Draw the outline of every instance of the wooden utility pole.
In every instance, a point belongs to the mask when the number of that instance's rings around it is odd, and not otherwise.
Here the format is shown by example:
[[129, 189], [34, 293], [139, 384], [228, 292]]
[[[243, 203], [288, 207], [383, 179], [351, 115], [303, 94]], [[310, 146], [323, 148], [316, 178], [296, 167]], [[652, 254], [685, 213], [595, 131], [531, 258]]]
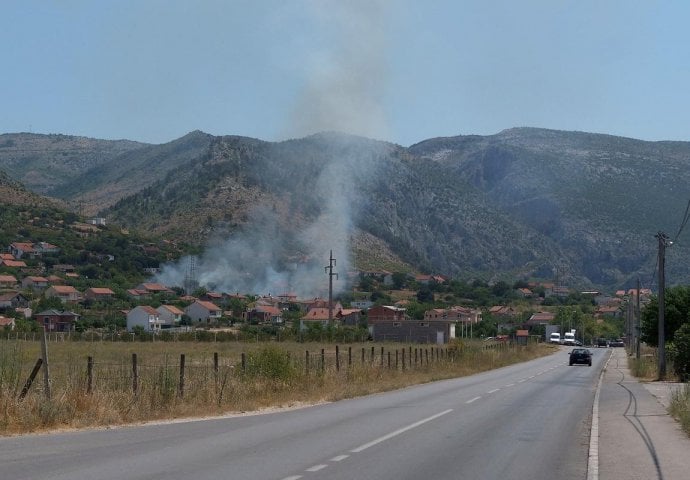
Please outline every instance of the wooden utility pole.
[[641, 322], [640, 295], [640, 280], [638, 276], [637, 285], [636, 313], [635, 341], [635, 349], [636, 359], [639, 360], [640, 358], [640, 344]]
[[658, 240], [659, 276], [658, 323], [658, 380], [664, 380], [666, 375], [665, 340], [665, 297], [665, 251], [667, 244], [668, 237], [664, 232], [659, 232], [656, 236]]
[[41, 348], [43, 369], [44, 387], [44, 392], [46, 399], [50, 400], [51, 398], [50, 378], [48, 358], [47, 339], [46, 337], [47, 333], [44, 326], [43, 333], [41, 339]]
[[333, 272], [333, 269], [336, 264], [336, 260], [333, 256], [333, 253], [331, 249], [330, 254], [329, 266], [325, 266], [325, 271], [329, 276], [329, 294], [328, 309], [329, 313], [328, 322], [331, 326], [333, 322], [333, 277], [338, 278], [338, 274]]

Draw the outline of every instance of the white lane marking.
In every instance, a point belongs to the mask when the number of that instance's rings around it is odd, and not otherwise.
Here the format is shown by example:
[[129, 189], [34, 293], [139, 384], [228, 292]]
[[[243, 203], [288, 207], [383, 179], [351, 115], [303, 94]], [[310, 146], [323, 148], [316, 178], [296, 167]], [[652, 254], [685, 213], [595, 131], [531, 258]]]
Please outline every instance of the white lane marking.
[[486, 393], [489, 394], [490, 394], [500, 391], [500, 388], [496, 388], [496, 389], [491, 390]]
[[481, 396], [478, 396], [466, 401], [466, 404], [470, 404], [482, 398]]
[[311, 472], [316, 472], [323, 469], [327, 467], [329, 465], [323, 464], [319, 464], [321, 465], [316, 465], [306, 469], [306, 471]]
[[528, 377], [528, 379], [532, 379], [535, 378], [535, 375], [531, 375], [533, 376]]
[[340, 455], [331, 459], [330, 461], [337, 462], [339, 462], [349, 457], [349, 455]]
[[293, 475], [295, 476], [286, 477], [281, 480], [297, 480], [303, 477], [300, 475]]
[[526, 381], [526, 379], [522, 379], [518, 381], [518, 383], [522, 383]]
[[516, 385], [514, 384], [516, 383], [513, 383], [505, 385], [506, 388], [508, 388]]
[[602, 383], [608, 364], [614, 354], [612, 353], [601, 371], [594, 399], [592, 410], [592, 422], [590, 434], [590, 441], [587, 472], [587, 480], [599, 480], [599, 457], [598, 453], [599, 439], [599, 400]]
[[351, 450], [352, 453], [358, 453], [375, 445], [382, 442], [394, 437], [419, 426], [449, 413], [453, 411], [452, 409], [449, 409], [431, 416], [427, 418], [414, 423], [390, 433], [372, 441], [362, 445], [356, 448]]

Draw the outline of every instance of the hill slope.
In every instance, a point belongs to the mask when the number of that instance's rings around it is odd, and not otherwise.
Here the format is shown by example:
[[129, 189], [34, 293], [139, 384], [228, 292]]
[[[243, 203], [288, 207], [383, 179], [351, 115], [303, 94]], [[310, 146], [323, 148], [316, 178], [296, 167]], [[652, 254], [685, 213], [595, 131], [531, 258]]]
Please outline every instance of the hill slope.
[[[88, 207], [123, 225], [207, 246], [207, 254], [196, 264], [201, 278], [212, 284], [236, 285], [250, 278], [258, 279], [255, 288], [269, 288], [265, 280], [273, 275], [275, 288], [287, 289], [323, 274], [323, 263], [334, 250], [343, 274], [353, 265], [360, 269], [418, 270], [469, 278], [542, 278], [579, 286], [632, 287], [640, 276], [646, 285], [654, 281], [657, 231], [675, 235], [690, 197], [690, 142], [648, 142], [605, 135], [522, 128], [487, 136], [464, 136], [430, 139], [408, 148], [354, 136], [326, 133], [280, 143], [235, 136], [213, 137], [198, 131], [164, 145], [118, 144], [108, 162], [84, 163], [87, 168], [56, 179], [52, 189], [68, 202], [84, 201]], [[684, 246], [682, 240], [667, 252], [667, 272], [670, 284], [690, 280], [690, 249]], [[65, 171], [69, 164], [54, 157], [43, 159], [42, 168]], [[6, 167], [8, 157], [0, 146], [0, 168]], [[171, 275], [181, 276], [185, 267], [179, 264]]]

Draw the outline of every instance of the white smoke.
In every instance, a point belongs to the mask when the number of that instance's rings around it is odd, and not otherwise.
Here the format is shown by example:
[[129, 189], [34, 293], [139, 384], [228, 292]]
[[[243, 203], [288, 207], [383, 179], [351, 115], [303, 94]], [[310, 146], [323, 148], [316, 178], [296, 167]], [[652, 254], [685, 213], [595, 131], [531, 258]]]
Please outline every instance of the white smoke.
[[[219, 291], [277, 295], [291, 292], [303, 298], [328, 295], [328, 277], [326, 270], [331, 250], [337, 262], [333, 272], [339, 273], [333, 284], [335, 294], [344, 290], [350, 265], [349, 241], [353, 231], [353, 218], [357, 214], [355, 196], [365, 180], [373, 177], [379, 152], [371, 150], [341, 148], [337, 151], [354, 151], [331, 160], [324, 158], [325, 165], [309, 193], [319, 195], [320, 212], [317, 218], [300, 229], [300, 235], [288, 239], [277, 226], [291, 215], [289, 207], [281, 205], [276, 208], [260, 207], [254, 210], [244, 231], [218, 244], [209, 246], [201, 256], [192, 260], [188, 257], [175, 264], [165, 265], [156, 280], [170, 286], [184, 286], [185, 279], [191, 275], [204, 287]], [[313, 15], [323, 30], [333, 36], [332, 41], [315, 46], [312, 62], [305, 66], [308, 77], [304, 91], [298, 98], [286, 130], [289, 136], [303, 136], [323, 131], [338, 131], [374, 138], [385, 137], [387, 132], [380, 102], [383, 95], [386, 66], [384, 37], [382, 28], [387, 0], [360, 0], [344, 2], [328, 0], [311, 2]], [[289, 262], [284, 261], [286, 252], [303, 253]], [[342, 137], [337, 137], [340, 143], [348, 141]], [[292, 196], [304, 193], [293, 191]]]

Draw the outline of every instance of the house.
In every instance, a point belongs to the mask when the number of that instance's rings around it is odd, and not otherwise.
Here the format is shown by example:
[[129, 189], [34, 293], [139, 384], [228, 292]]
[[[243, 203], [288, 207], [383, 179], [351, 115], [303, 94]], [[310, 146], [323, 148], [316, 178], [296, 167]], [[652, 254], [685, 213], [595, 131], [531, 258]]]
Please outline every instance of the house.
[[522, 287], [524, 288], [518, 288], [516, 291], [517, 295], [518, 295], [523, 298], [530, 298], [534, 296], [532, 291], [528, 288]]
[[102, 217], [96, 217], [89, 219], [87, 222], [93, 225], [105, 226], [106, 224], [106, 219]]
[[143, 294], [154, 294], [158, 293], [165, 294], [170, 294], [174, 292], [167, 287], [159, 283], [143, 283], [138, 285], [135, 289], [141, 292], [146, 292]]
[[282, 315], [283, 311], [277, 307], [265, 305], [256, 305], [255, 307], [247, 311], [244, 316], [244, 320], [251, 324], [282, 324], [283, 320]]
[[60, 249], [59, 247], [46, 242], [40, 242], [32, 244], [32, 246], [36, 255], [38, 256], [47, 255], [55, 255], [59, 253]]
[[482, 318], [481, 312], [482, 311], [460, 306], [456, 306], [446, 309], [432, 309], [425, 312], [424, 317], [424, 321], [431, 321], [444, 320], [455, 323], [470, 324], [476, 324], [480, 322]]
[[33, 259], [45, 255], [54, 255], [60, 252], [60, 248], [54, 245], [44, 242], [31, 243], [27, 242], [14, 242], [9, 247], [9, 253], [13, 255], [16, 259], [27, 258]]
[[18, 292], [9, 292], [0, 294], [0, 310], [4, 310], [22, 308], [27, 308], [29, 304], [28, 298]]
[[0, 260], [16, 260], [16, 258], [10, 253], [0, 253]]
[[222, 309], [210, 302], [201, 300], [197, 300], [185, 308], [184, 312], [188, 316], [195, 322], [199, 323], [203, 321], [207, 323], [211, 323], [211, 321], [215, 321], [221, 318], [222, 314]]
[[44, 277], [38, 276], [27, 276], [21, 281], [23, 289], [39, 290], [46, 289], [49, 285], [48, 279]]
[[0, 267], [15, 268], [25, 268], [28, 266], [27, 265], [24, 261], [20, 260], [0, 259]]
[[113, 298], [115, 294], [110, 288], [98, 287], [92, 287], [87, 289], [84, 293], [84, 298], [96, 301], [107, 301]]
[[[327, 327], [329, 323], [329, 308], [314, 307], [309, 310], [304, 316], [300, 318], [300, 330], [306, 330], [309, 324], [319, 324], [324, 327]], [[335, 313], [334, 318], [335, 320]]]
[[209, 291], [211, 292], [207, 292], [199, 297], [199, 299], [203, 301], [207, 301], [218, 305], [222, 305], [224, 301], [224, 298], [222, 293], [215, 292]]
[[15, 319], [2, 316], [0, 316], [0, 329], [5, 329], [14, 330], [15, 326]]
[[539, 325], [547, 325], [554, 321], [555, 317], [555, 314], [551, 312], [538, 312], [531, 315], [529, 319], [527, 320], [526, 325], [530, 326]]
[[516, 331], [516, 343], [519, 345], [527, 345], [528, 343], [529, 335], [529, 331], [524, 329], [519, 329], [517, 330]]
[[367, 312], [367, 323], [370, 325], [380, 322], [400, 321], [406, 319], [405, 309], [400, 307], [379, 305], [370, 308]]
[[343, 309], [339, 310], [336, 317], [341, 325], [352, 326], [357, 326], [361, 323], [362, 319], [362, 310], [357, 308]]
[[155, 310], [158, 312], [162, 327], [180, 325], [184, 312], [175, 306], [171, 305], [161, 305]]
[[0, 275], [0, 288], [9, 289], [7, 288], [11, 289], [16, 288], [19, 284], [17, 278], [12, 275]]
[[57, 264], [52, 267], [55, 271], [66, 273], [69, 272], [74, 272], [76, 269], [73, 265], [69, 264]]
[[134, 308], [127, 313], [126, 320], [126, 327], [128, 331], [133, 331], [134, 328], [138, 326], [142, 327], [147, 332], [152, 332], [159, 331], [162, 324], [158, 311], [150, 306], [142, 305]]
[[503, 318], [512, 318], [516, 316], [518, 312], [512, 307], [508, 306], [501, 305], [498, 305], [490, 307], [489, 312], [492, 316]]
[[80, 315], [69, 311], [60, 311], [53, 309], [41, 312], [34, 315], [35, 320], [41, 325], [43, 325], [45, 330], [51, 332], [65, 332], [74, 331], [76, 322], [80, 319]]
[[23, 242], [15, 242], [9, 245], [9, 252], [15, 259], [28, 258], [35, 258], [37, 255], [33, 247], [33, 243]]
[[60, 299], [63, 303], [78, 303], [81, 299], [81, 293], [72, 286], [62, 285], [55, 285], [46, 289], [45, 294], [45, 298], [51, 298], [56, 297]]
[[151, 294], [170, 294], [174, 292], [172, 290], [159, 283], [144, 283], [139, 285], [134, 289]]
[[398, 321], [378, 321], [374, 324], [369, 326], [370, 335], [374, 341], [388, 341], [412, 343], [426, 343], [445, 344], [456, 337], [456, 321], [440, 318], [433, 320], [417, 320], [409, 318], [403, 318]]

